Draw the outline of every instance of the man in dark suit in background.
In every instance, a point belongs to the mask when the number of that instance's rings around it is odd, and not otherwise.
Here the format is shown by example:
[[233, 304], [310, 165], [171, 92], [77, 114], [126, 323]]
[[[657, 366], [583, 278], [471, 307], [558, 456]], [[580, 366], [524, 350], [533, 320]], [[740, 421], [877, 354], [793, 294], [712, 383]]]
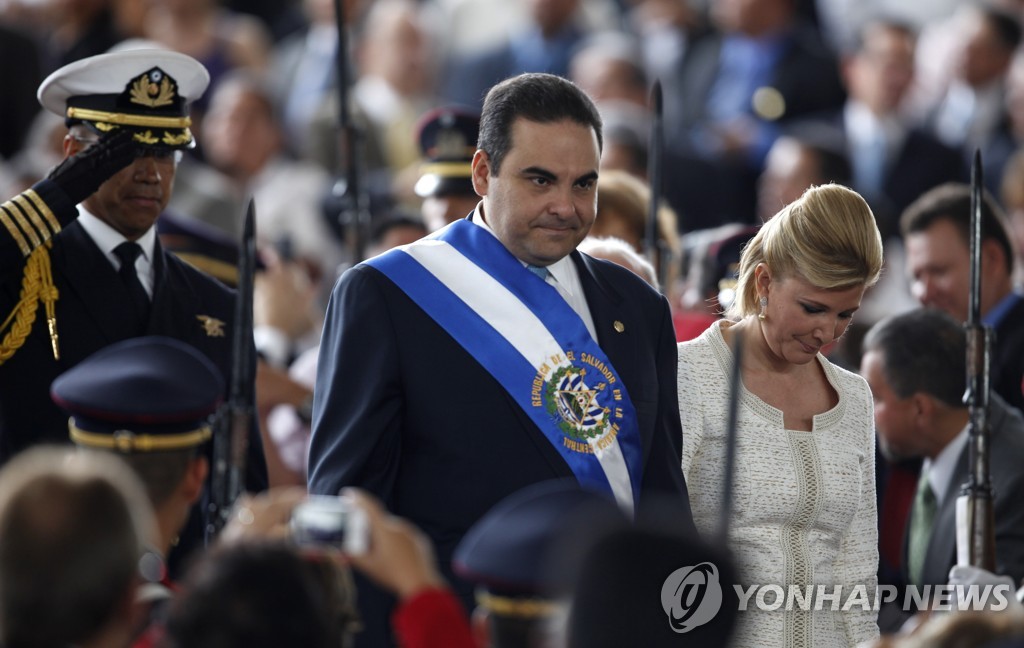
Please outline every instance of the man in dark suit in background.
[[678, 168], [683, 169], [673, 180], [678, 204], [685, 206], [682, 220], [685, 231], [717, 226], [728, 222], [755, 223], [756, 178], [775, 137], [794, 120], [840, 107], [845, 98], [835, 58], [814, 28], [798, 17], [795, 0], [714, 0], [709, 6], [716, 30], [691, 43], [675, 80], [665, 85], [677, 94], [666, 95], [664, 105], [665, 136], [667, 148], [681, 156]]
[[[193, 346], [209, 358], [231, 384], [234, 292], [165, 251], [157, 240], [155, 222], [169, 200], [181, 149], [193, 147], [187, 104], [204, 91], [210, 79], [204, 67], [189, 56], [162, 50], [130, 50], [83, 59], [54, 72], [40, 87], [39, 98], [45, 108], [65, 117], [69, 132], [64, 141], [66, 161], [47, 179], [0, 206], [0, 319], [11, 317], [10, 328], [0, 331], [0, 463], [32, 444], [68, 441], [68, 416], [49, 399], [53, 379], [98, 350], [120, 340], [153, 334], [174, 338]], [[257, 490], [266, 486], [266, 472], [258, 430], [254, 427], [250, 436], [246, 486]], [[193, 543], [202, 537], [197, 514], [185, 536]], [[112, 142], [99, 136], [112, 132]]]
[[[918, 586], [947, 584], [950, 570], [956, 563], [955, 503], [961, 487], [969, 478], [968, 409], [962, 402], [966, 379], [966, 335], [957, 321], [938, 310], [919, 309], [879, 322], [865, 337], [861, 372], [870, 385], [874, 398], [874, 413], [879, 445], [886, 458], [895, 461], [924, 458], [917, 490], [910, 512], [904, 543], [904, 582]], [[1019, 469], [1024, 461], [1024, 418], [996, 394], [991, 394], [989, 417], [991, 479], [995, 494], [994, 512], [997, 573], [1011, 576], [1018, 584], [1024, 576], [1024, 509], [1018, 505], [1024, 494], [1024, 477]]]
[[868, 200], [878, 220], [884, 239], [898, 234], [898, 220], [900, 213], [924, 192], [942, 183], [966, 180], [966, 167], [959, 151], [945, 145], [926, 131], [910, 125], [900, 113], [901, 104], [913, 81], [916, 35], [910, 26], [891, 20], [879, 19], [870, 22], [860, 29], [855, 50], [843, 59], [842, 71], [849, 97], [842, 111], [834, 117], [845, 138], [853, 171], [853, 187]]
[[[343, 485], [364, 487], [381, 497], [390, 510], [420, 526], [434, 542], [443, 571], [469, 605], [470, 587], [451, 575], [451, 551], [469, 527], [500, 499], [527, 485], [552, 478], [575, 477], [583, 486], [607, 493], [629, 510], [643, 510], [650, 493], [671, 493], [679, 519], [693, 529], [685, 485], [679, 466], [681, 435], [675, 386], [675, 347], [668, 302], [629, 271], [574, 251], [594, 223], [602, 122], [591, 100], [570, 82], [552, 75], [527, 73], [494, 86], [485, 102], [471, 177], [481, 201], [474, 213], [424, 240], [373, 259], [348, 271], [335, 288], [328, 310], [318, 365], [309, 471], [310, 492], [336, 494]], [[369, 645], [377, 645], [390, 603], [368, 587], [359, 586]]]
[[[900, 224], [906, 255], [906, 268], [914, 298], [924, 306], [944, 311], [963, 323], [967, 320], [970, 276], [970, 186], [949, 182], [925, 193], [903, 213]], [[981, 279], [980, 310], [982, 323], [993, 328], [994, 338], [991, 359], [991, 388], [1009, 404], [1024, 413], [1022, 382], [1024, 375], [1024, 298], [1013, 288], [1014, 252], [1007, 231], [1005, 216], [986, 192], [982, 201]]]

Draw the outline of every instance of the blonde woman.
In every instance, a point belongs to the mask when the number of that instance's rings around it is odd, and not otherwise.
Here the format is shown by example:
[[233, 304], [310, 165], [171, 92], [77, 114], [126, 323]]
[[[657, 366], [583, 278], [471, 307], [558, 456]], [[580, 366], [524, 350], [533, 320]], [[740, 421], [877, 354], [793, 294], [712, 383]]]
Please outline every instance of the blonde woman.
[[[882, 242], [870, 208], [858, 194], [840, 185], [813, 187], [767, 222], [742, 251], [736, 300], [726, 315], [698, 338], [679, 345], [678, 387], [684, 442], [682, 465], [697, 528], [704, 534], [714, 531], [720, 510], [726, 439], [727, 386], [732, 364], [731, 344], [740, 333], [744, 338], [730, 541], [744, 593], [752, 586], [779, 585], [785, 597], [811, 594], [808, 604], [795, 598], [776, 607], [774, 594], [751, 596], [740, 615], [734, 646], [844, 648], [877, 636], [876, 614], [867, 603], [841, 609], [859, 591], [873, 600], [876, 582], [877, 550], [872, 399], [865, 380], [830, 363], [819, 350], [845, 333], [867, 287], [877, 281], [882, 263]], [[841, 592], [838, 606], [819, 595]]]

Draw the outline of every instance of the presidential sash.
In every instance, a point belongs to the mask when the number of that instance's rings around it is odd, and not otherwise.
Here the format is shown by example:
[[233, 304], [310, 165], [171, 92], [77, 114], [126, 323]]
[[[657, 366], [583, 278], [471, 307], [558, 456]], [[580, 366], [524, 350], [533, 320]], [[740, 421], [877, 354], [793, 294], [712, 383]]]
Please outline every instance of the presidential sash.
[[552, 286], [529, 271], [488, 230], [461, 219], [423, 240], [398, 248], [365, 262], [385, 274], [465, 349], [502, 385], [563, 457], [581, 484], [608, 492], [630, 510], [637, 500], [642, 473], [642, 453], [636, 413], [623, 383], [581, 319]]

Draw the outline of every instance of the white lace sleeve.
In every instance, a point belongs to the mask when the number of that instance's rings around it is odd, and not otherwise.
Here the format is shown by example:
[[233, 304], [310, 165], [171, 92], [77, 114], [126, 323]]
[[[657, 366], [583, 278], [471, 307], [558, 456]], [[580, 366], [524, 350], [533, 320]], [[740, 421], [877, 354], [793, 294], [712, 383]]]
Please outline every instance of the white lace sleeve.
[[[691, 479], [691, 470], [694, 458], [698, 454], [704, 430], [703, 390], [715, 388], [707, 383], [706, 371], [697, 371], [703, 365], [691, 363], [692, 352], [681, 344], [679, 348], [677, 380], [677, 386], [682, 432], [683, 436], [681, 464], [684, 476], [689, 487]], [[708, 369], [705, 363], [702, 368]]]
[[[872, 400], [867, 385], [861, 379], [856, 382], [856, 392], [852, 388], [848, 396], [857, 413], [855, 418], [863, 420], [863, 452], [860, 464], [861, 475], [860, 494], [860, 505], [842, 541], [837, 559], [837, 573], [848, 590], [862, 584], [873, 604], [877, 585], [878, 545], [875, 481], [875, 435]], [[864, 610], [862, 606], [854, 606], [842, 615], [846, 634], [850, 646], [878, 637], [877, 612], [872, 609]]]

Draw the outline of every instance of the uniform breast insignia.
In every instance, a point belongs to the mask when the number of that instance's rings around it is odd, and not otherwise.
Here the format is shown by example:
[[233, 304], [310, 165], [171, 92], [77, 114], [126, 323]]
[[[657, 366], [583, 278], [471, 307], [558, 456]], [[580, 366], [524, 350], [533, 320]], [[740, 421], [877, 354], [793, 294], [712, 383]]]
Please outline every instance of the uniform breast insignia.
[[562, 442], [565, 447], [574, 452], [592, 454], [595, 449], [601, 450], [609, 446], [617, 435], [623, 412], [614, 402], [622, 398], [615, 376], [598, 360], [586, 353], [567, 352], [564, 356], [553, 358], [539, 369], [534, 381], [532, 402], [534, 406], [542, 406], [555, 418], [558, 427], [564, 436]]
[[196, 319], [202, 323], [203, 329], [207, 336], [212, 337], [225, 337], [225, 322], [221, 320], [205, 315], [197, 315]]

